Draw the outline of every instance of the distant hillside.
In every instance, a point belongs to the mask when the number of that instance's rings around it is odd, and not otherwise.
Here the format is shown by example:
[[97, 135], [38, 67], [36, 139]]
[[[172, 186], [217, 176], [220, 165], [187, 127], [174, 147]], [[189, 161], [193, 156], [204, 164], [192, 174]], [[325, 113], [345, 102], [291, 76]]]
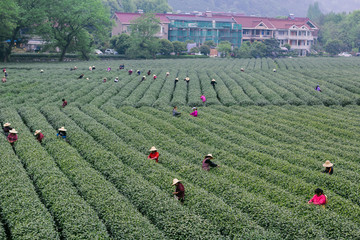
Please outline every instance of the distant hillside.
[[[314, 0], [302, 0], [304, 1], [292, 0], [283, 1], [275, 0], [200, 0], [168, 0], [169, 5], [173, 8], [173, 11], [179, 10], [184, 11], [204, 11], [208, 10], [212, 11], [231, 12], [240, 12], [249, 15], [254, 15], [269, 16], [273, 17], [278, 16], [287, 16], [290, 12], [298, 16], [306, 16], [307, 11], [309, 4], [314, 3]], [[349, 12], [360, 8], [360, 1], [356, 0], [344, 0], [340, 1], [336, 0], [318, 0], [321, 8], [324, 13], [332, 11], [339, 12], [345, 11]]]

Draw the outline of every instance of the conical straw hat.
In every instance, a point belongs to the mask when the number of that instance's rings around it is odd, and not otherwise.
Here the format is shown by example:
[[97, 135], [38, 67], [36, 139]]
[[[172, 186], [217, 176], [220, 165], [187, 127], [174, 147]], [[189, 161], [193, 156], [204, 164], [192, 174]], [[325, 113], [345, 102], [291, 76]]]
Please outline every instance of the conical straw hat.
[[173, 184], [171, 185], [174, 185], [182, 180], [179, 180], [175, 178], [174, 180], [173, 178]]

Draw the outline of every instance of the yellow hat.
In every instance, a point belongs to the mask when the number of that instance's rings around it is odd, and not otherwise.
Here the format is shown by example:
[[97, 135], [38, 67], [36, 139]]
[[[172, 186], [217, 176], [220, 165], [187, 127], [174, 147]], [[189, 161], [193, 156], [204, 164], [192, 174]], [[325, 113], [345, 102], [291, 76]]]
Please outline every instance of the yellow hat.
[[325, 167], [331, 167], [334, 165], [328, 160], [322, 165]]
[[41, 131], [42, 130], [36, 130], [34, 134], [35, 135], [39, 134]]
[[11, 125], [11, 123], [7, 123], [9, 122], [6, 123], [2, 126], [6, 127]]
[[68, 131], [63, 127], [62, 127], [57, 130], [61, 131]]
[[151, 151], [156, 151], [158, 150], [154, 147], [156, 146], [152, 146], [150, 150], [149, 151], [153, 152]]
[[174, 180], [173, 178], [173, 184], [171, 185], [174, 185], [182, 180], [179, 180], [175, 178]]
[[15, 133], [13, 134], [19, 133], [14, 129], [13, 129], [8, 132], [13, 133]]

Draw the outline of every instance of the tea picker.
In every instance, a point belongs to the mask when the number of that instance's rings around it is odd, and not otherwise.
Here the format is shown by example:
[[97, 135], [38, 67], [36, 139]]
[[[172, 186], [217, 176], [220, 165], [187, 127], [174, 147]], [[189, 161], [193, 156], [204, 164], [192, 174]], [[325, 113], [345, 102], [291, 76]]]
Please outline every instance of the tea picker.
[[173, 192], [174, 197], [178, 200], [183, 204], [185, 199], [185, 189], [182, 183], [181, 184], [181, 180], [179, 180], [175, 178], [174, 180], [173, 178], [173, 181], [172, 186], [176, 186], [175, 192]]
[[62, 127], [58, 129], [58, 132], [56, 136], [63, 138], [65, 141], [66, 139], [66, 132], [67, 130], [63, 127]]
[[148, 159], [152, 159], [155, 160], [156, 163], [158, 163], [159, 155], [159, 153], [158, 153], [156, 148], [155, 147], [154, 145], [149, 151], [150, 151], [150, 153], [148, 157]]
[[206, 171], [209, 171], [210, 169], [210, 167], [221, 167], [210, 160], [214, 158], [213, 157], [212, 154], [207, 154], [203, 160], [202, 165], [202, 169]]

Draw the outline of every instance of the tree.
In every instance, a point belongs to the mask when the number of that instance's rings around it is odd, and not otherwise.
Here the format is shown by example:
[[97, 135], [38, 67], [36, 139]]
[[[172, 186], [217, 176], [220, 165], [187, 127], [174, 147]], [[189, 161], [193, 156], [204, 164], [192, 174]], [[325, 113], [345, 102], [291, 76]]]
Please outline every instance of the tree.
[[122, 33], [122, 34], [114, 36], [110, 39], [111, 46], [120, 54], [125, 54], [126, 50], [130, 47], [131, 43], [131, 38], [128, 34]]
[[204, 45], [206, 45], [210, 47], [211, 48], [212, 47], [216, 47], [216, 45], [214, 41], [212, 40], [208, 40], [204, 42]]
[[228, 56], [229, 52], [230, 54], [231, 48], [231, 43], [227, 41], [221, 41], [218, 46], [218, 51], [221, 52], [222, 57], [224, 57]]
[[332, 55], [335, 55], [341, 52], [343, 48], [343, 42], [340, 40], [328, 40], [324, 47], [326, 52], [327, 52]]
[[195, 41], [193, 40], [186, 40], [185, 43], [186, 45], [190, 43], [195, 43]]
[[263, 42], [257, 41], [258, 42], [253, 42], [251, 45], [251, 49], [250, 54], [252, 57], [257, 58], [265, 57], [266, 55], [266, 51], [267, 47], [266, 46]]
[[137, 9], [141, 9], [146, 13], [165, 13], [171, 11], [171, 7], [168, 4], [167, 0], [134, 0]]
[[291, 48], [291, 45], [287, 43], [283, 45], [284, 47], [288, 49], [289, 52]]
[[190, 49], [190, 53], [199, 53], [199, 48], [198, 47], [194, 47]]
[[50, 46], [60, 48], [61, 53], [59, 61], [63, 61], [66, 52], [71, 48], [75, 50], [79, 50], [83, 48], [83, 44], [78, 45], [78, 43], [89, 42], [91, 41], [88, 39], [80, 39], [83, 38], [89, 38], [91, 34], [99, 39], [109, 35], [108, 34], [111, 25], [109, 13], [107, 13], [100, 0], [84, 0], [80, 1], [76, 0], [57, 0], [53, 1], [48, 1], [47, 8], [47, 14], [48, 21], [44, 25], [42, 33], [45, 39], [49, 42]]
[[45, 8], [44, 6], [46, 2], [45, 0], [15, 0], [11, 1], [7, 0], [1, 0], [0, 7], [3, 12], [1, 15], [1, 22], [5, 24], [0, 27], [0, 32], [7, 32], [5, 37], [7, 41], [6, 45], [2, 40], [2, 50], [3, 54], [2, 57], [4, 61], [8, 60], [14, 46], [26, 42], [26, 38], [24, 34], [20, 34], [22, 30], [28, 36], [32, 35], [37, 29], [41, 25], [39, 24], [45, 21]]
[[159, 50], [161, 54], [166, 55], [170, 55], [170, 53], [174, 52], [174, 47], [173, 45], [169, 40], [165, 39], [160, 39], [160, 48]]
[[137, 9], [134, 1], [132, 0], [102, 0], [105, 7], [109, 9], [110, 10], [110, 14], [113, 15], [116, 11], [125, 12], [135, 12]]
[[210, 53], [210, 47], [207, 45], [202, 45], [199, 50], [200, 50], [201, 53], [205, 55], [211, 54]]
[[183, 42], [177, 41], [173, 41], [175, 42], [172, 42], [174, 48], [174, 52], [179, 55], [182, 52], [187, 50], [186, 48], [186, 44]]
[[280, 54], [281, 48], [280, 48], [278, 40], [277, 40], [274, 38], [270, 39], [263, 40], [266, 47], [265, 54], [267, 57], [276, 56]]
[[135, 20], [131, 21], [131, 44], [130, 48], [126, 51], [126, 55], [131, 58], [135, 58], [139, 57], [144, 58], [150, 58], [151, 56], [155, 58], [155, 54], [158, 53], [160, 45], [159, 39], [154, 36], [158, 33], [160, 29], [160, 19], [153, 14], [149, 14], [144, 14]]
[[318, 2], [314, 2], [314, 4], [310, 4], [308, 8], [307, 15], [307, 17], [316, 23], [320, 23], [323, 16], [323, 14], [321, 10], [320, 9], [319, 4]]
[[5, 56], [6, 50], [9, 47], [7, 42], [6, 42], [11, 36], [11, 34], [16, 27], [17, 23], [16, 18], [17, 20], [18, 14], [18, 7], [16, 3], [14, 1], [10, 0], [4, 0], [0, 2], [0, 51], [0, 55], [1, 59], [6, 60]]

